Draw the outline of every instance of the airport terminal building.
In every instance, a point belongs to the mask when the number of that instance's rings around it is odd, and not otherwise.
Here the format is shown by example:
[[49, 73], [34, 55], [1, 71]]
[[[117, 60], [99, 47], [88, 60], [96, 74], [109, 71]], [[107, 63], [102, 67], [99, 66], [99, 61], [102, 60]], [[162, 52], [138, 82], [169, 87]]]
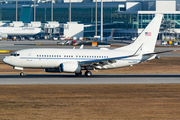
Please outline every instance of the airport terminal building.
[[[130, 39], [137, 36], [146, 26], [152, 19], [156, 13], [164, 14], [164, 18], [162, 22], [161, 29], [159, 35], [159, 39], [179, 39], [180, 33], [180, 3], [176, 2], [176, 0], [104, 0], [103, 7], [103, 13], [104, 23], [103, 27], [104, 31], [104, 36], [109, 36], [112, 29], [114, 30], [113, 36], [124, 39]], [[71, 0], [71, 22], [77, 22], [80, 24], [84, 24], [84, 37], [93, 37], [95, 34], [95, 8], [96, 0]], [[69, 14], [69, 7], [70, 5], [69, 0], [53, 0], [53, 21], [59, 22], [61, 24], [67, 23], [70, 19]], [[34, 1], [30, 0], [22, 1], [18, 0], [18, 10], [17, 19], [22, 22], [27, 23], [34, 21]], [[0, 5], [0, 21], [7, 22], [11, 22], [16, 20], [16, 1], [12, 0], [1, 0]], [[45, 23], [51, 21], [51, 0], [36, 0], [36, 21], [40, 21], [41, 23]], [[98, 36], [100, 33], [100, 20], [101, 20], [100, 16], [101, 11], [100, 10], [100, 1], [102, 0], [97, 0], [97, 10]]]

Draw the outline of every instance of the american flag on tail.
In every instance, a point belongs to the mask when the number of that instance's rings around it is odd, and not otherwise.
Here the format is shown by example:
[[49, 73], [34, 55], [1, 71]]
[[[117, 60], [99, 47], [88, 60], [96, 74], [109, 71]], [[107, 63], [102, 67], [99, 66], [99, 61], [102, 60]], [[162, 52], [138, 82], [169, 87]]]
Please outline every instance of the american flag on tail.
[[151, 32], [145, 32], [145, 36], [151, 36]]

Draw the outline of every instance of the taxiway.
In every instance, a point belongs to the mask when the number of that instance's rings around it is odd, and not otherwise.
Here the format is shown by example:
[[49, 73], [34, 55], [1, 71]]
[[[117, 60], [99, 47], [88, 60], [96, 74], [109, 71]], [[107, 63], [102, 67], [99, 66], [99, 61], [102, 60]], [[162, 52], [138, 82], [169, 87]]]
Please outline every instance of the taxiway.
[[177, 83], [180, 84], [180, 74], [113, 74], [105, 75], [101, 74], [97, 75], [93, 75], [92, 77], [87, 77], [83, 76], [79, 77], [75, 77], [75, 76], [70, 74], [62, 75], [53, 74], [47, 75], [29, 74], [28, 75], [21, 77], [18, 75], [0, 75], [0, 85], [19, 85], [38, 84], [173, 84]]

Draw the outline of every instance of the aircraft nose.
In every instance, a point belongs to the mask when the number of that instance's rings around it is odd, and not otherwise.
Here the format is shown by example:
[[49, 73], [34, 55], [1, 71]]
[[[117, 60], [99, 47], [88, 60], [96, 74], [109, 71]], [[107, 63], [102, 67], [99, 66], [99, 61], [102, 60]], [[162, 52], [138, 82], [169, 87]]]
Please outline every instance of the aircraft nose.
[[9, 61], [7, 57], [4, 57], [2, 60], [3, 62], [7, 64], [8, 62], [9, 64], [8, 60]]

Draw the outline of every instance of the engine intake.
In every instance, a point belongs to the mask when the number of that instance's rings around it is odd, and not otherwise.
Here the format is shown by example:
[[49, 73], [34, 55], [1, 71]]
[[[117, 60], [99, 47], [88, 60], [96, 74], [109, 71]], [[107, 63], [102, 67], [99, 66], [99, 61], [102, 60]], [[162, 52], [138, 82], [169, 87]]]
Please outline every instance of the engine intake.
[[64, 62], [66, 63], [61, 63], [59, 69], [60, 72], [75, 73], [80, 73], [81, 71], [81, 67], [78, 62]]

